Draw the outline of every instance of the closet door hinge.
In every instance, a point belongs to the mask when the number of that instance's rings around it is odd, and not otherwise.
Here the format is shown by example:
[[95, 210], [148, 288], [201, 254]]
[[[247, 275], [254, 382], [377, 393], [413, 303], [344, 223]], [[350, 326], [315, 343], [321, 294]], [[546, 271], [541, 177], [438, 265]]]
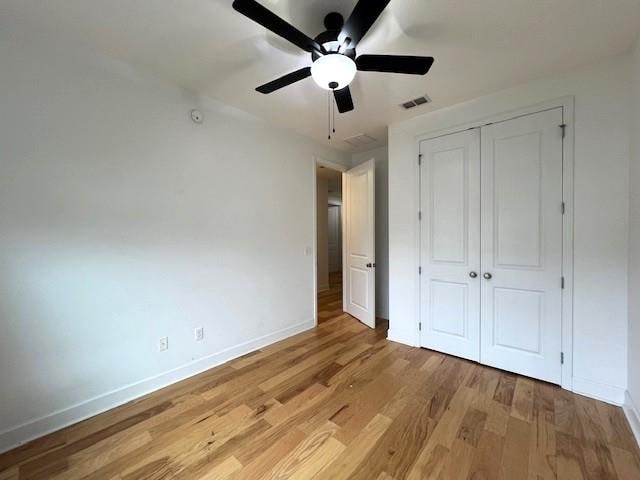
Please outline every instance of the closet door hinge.
[[561, 364], [564, 364], [564, 352], [561, 352], [560, 356], [561, 362]]
[[423, 274], [422, 273], [422, 268], [423, 267], [419, 266], [418, 271], [419, 275]]
[[420, 321], [419, 323], [419, 331], [423, 330], [422, 329], [422, 326]]
[[562, 138], [565, 138], [566, 134], [566, 129], [567, 125], [563, 123], [564, 124], [559, 125], [560, 129], [561, 127], [562, 134]]
[[565, 278], [563, 275], [561, 278], [561, 289], [564, 289], [565, 287]]
[[421, 166], [422, 160], [422, 154], [419, 154], [418, 157], [418, 165]]
[[562, 202], [561, 205], [561, 213], [564, 215], [566, 211], [566, 206], [565, 202]]
[[418, 220], [421, 221], [422, 219], [422, 213], [420, 210], [418, 213]]

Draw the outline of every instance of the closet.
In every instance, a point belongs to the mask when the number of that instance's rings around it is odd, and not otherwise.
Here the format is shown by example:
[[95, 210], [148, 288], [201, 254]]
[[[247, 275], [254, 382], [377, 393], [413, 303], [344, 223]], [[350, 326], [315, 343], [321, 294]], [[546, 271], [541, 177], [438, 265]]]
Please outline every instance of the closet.
[[559, 384], [561, 379], [563, 196], [563, 147], [562, 108], [556, 108], [420, 142], [421, 165], [420, 170], [420, 298], [421, 346], [465, 358], [498, 368]]

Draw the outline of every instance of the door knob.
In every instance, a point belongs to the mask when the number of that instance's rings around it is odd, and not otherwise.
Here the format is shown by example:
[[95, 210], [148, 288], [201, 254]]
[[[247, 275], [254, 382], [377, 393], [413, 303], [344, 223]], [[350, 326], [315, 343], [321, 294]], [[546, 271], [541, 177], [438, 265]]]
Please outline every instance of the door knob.
[[475, 271], [471, 271], [469, 274], [469, 275], [471, 278], [475, 278], [477, 277], [477, 273]]
[[484, 279], [489, 280], [492, 278], [492, 274], [488, 272], [487, 272], [483, 274]]
[[372, 268], [373, 264], [372, 266], [372, 263], [367, 263], [366, 266], [368, 268]]

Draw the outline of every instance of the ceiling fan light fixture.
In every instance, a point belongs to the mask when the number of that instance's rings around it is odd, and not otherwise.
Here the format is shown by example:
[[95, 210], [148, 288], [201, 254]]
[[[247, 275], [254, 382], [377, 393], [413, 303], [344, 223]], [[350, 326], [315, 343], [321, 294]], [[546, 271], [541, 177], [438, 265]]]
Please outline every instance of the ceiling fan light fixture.
[[320, 57], [311, 65], [311, 75], [317, 85], [326, 90], [339, 90], [348, 86], [354, 78], [357, 70], [355, 62], [350, 58], [344, 55], [336, 53], [332, 53]]

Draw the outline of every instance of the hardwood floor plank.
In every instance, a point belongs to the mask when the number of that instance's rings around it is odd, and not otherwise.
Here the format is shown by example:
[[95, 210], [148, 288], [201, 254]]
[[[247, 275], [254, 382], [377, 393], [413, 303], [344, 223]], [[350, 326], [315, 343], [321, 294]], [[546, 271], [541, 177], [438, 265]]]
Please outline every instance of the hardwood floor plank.
[[68, 480], [85, 476], [107, 464], [116, 461], [123, 456], [145, 445], [153, 439], [147, 430], [135, 435], [131, 435], [124, 439], [119, 436], [114, 436], [96, 444], [76, 454], [69, 457], [67, 464], [68, 468], [64, 471], [56, 475], [49, 470], [47, 474], [51, 480]]
[[526, 479], [529, 475], [528, 471], [529, 465], [529, 445], [531, 424], [513, 416], [509, 418], [506, 436], [504, 440], [504, 444], [498, 479], [501, 480], [508, 480], [517, 478]]
[[19, 472], [18, 467], [10, 467], [12, 468], [5, 469], [2, 471], [0, 471], [0, 480], [18, 480], [19, 478]]
[[511, 406], [512, 404], [515, 391], [515, 387], [517, 378], [516, 375], [506, 372], [501, 372], [499, 381], [494, 394], [494, 399], [498, 402], [502, 403], [507, 406]]
[[472, 446], [468, 443], [462, 440], [456, 439], [449, 450], [449, 454], [446, 460], [446, 465], [439, 479], [446, 480], [466, 480], [469, 474], [475, 454], [476, 448]]
[[557, 475], [559, 479], [574, 480], [584, 480], [588, 478], [584, 456], [578, 440], [570, 435], [562, 432], [557, 432], [556, 440], [557, 442]]
[[511, 415], [522, 420], [530, 423], [533, 418], [534, 385], [534, 383], [531, 379], [517, 378], [513, 399]]
[[614, 446], [610, 448], [616, 472], [619, 480], [636, 480], [640, 478], [639, 471], [640, 473], [640, 463], [636, 455], [626, 450]]
[[306, 439], [306, 435], [295, 427], [286, 433], [279, 441], [272, 444], [256, 457], [247, 463], [232, 480], [252, 480], [260, 478], [270, 471], [287, 455]]
[[531, 426], [529, 444], [528, 448], [529, 452], [529, 465], [528, 467], [530, 480], [552, 480], [556, 479], [557, 473], [557, 459], [556, 438], [554, 426], [546, 420], [549, 417], [542, 412], [534, 412], [534, 420]]
[[607, 443], [612, 446], [631, 452], [635, 451], [636, 444], [633, 440], [633, 434], [623, 412], [620, 408], [614, 406], [603, 402], [595, 402], [595, 408], [598, 413], [602, 430], [605, 434]]
[[353, 474], [351, 478], [355, 480], [366, 480], [375, 477], [384, 471], [394, 478], [404, 478], [414, 464], [423, 445], [435, 426], [434, 420], [429, 417], [425, 401], [421, 403], [410, 404], [400, 413]]
[[475, 452], [467, 478], [469, 480], [495, 480], [498, 478], [503, 454], [504, 438], [493, 433], [485, 430], [482, 435], [476, 448]]
[[554, 390], [554, 409], [556, 430], [577, 439], [583, 439], [584, 435], [581, 423], [578, 418], [577, 408], [575, 402], [576, 395], [561, 389]]
[[310, 435], [297, 446], [286, 456], [269, 472], [261, 477], [262, 480], [311, 479], [317, 474], [334, 458], [342, 453], [345, 447], [333, 437], [334, 433], [340, 428], [331, 422], [327, 422], [321, 427]]
[[68, 468], [68, 457], [69, 457], [96, 443], [108, 438], [144, 420], [159, 414], [173, 406], [171, 402], [165, 402], [153, 408], [149, 409], [120, 421], [94, 433], [68, 444], [61, 448], [48, 453], [20, 466], [20, 477], [26, 479], [45, 478]]
[[236, 458], [232, 456], [220, 464], [210, 470], [202, 476], [198, 477], [190, 477], [193, 478], [197, 478], [200, 480], [226, 480], [230, 478], [234, 474], [242, 469], [242, 465]]
[[508, 421], [510, 417], [510, 408], [503, 404], [495, 401], [491, 398], [486, 398], [484, 401], [484, 407], [487, 413], [487, 418], [484, 429], [505, 437], [507, 429]]
[[389, 427], [392, 422], [392, 420], [382, 415], [376, 415], [365, 427], [360, 433], [349, 445], [340, 456], [336, 458], [322, 474], [319, 478], [330, 480], [340, 480], [349, 478], [354, 471], [364, 460], [370, 451]]
[[392, 366], [387, 369], [374, 381], [364, 387], [361, 394], [353, 395], [351, 401], [330, 418], [341, 427], [338, 437], [344, 444], [352, 441], [396, 393], [401, 386], [400, 377], [406, 365], [405, 359], [398, 359]]
[[457, 437], [474, 447], [476, 447], [482, 434], [487, 417], [487, 413], [477, 410], [474, 408], [469, 408], [466, 412], [462, 420]]
[[577, 411], [577, 415], [583, 430], [585, 440], [582, 447], [588, 478], [592, 479], [607, 480], [617, 480], [617, 476], [609, 448], [606, 442], [606, 435], [602, 426], [596, 405], [596, 401], [582, 396], [576, 396], [575, 403]]

